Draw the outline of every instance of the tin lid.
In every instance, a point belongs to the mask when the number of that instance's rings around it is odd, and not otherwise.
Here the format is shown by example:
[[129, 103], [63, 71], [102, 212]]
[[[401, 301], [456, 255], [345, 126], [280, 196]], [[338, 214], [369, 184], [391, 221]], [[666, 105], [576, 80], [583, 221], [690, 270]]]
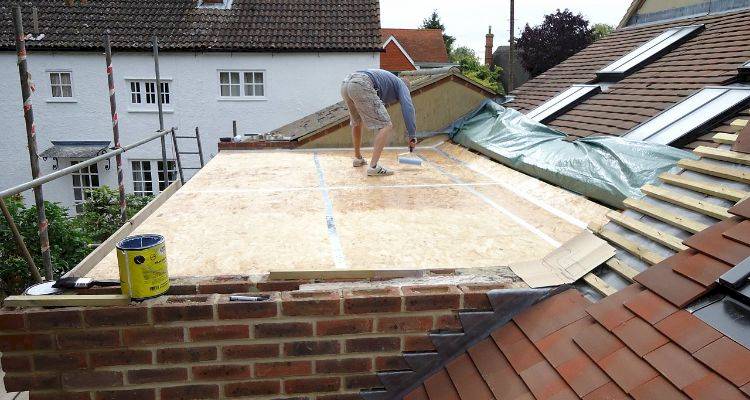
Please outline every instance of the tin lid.
[[163, 242], [164, 242], [164, 237], [160, 235], [154, 234], [146, 234], [142, 235], [132, 236], [127, 237], [121, 241], [116, 245], [117, 249], [124, 250], [140, 250], [150, 248]]
[[24, 294], [33, 296], [42, 295], [53, 295], [63, 293], [63, 289], [55, 288], [52, 286], [56, 282], [52, 281], [48, 281], [50, 282], [45, 282], [31, 286], [24, 291]]

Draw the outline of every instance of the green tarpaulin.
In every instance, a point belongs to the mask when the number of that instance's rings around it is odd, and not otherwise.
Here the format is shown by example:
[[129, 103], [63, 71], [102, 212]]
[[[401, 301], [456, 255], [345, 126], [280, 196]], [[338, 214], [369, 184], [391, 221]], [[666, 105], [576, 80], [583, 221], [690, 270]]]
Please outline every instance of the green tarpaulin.
[[656, 182], [659, 174], [675, 169], [678, 160], [685, 158], [697, 158], [692, 153], [664, 145], [635, 141], [614, 137], [589, 137], [571, 141], [565, 140], [565, 134], [528, 118], [516, 110], [505, 108], [489, 99], [476, 110], [455, 123], [449, 130], [452, 139], [456, 142], [527, 174], [588, 197], [616, 207], [622, 207], [623, 200], [628, 197], [640, 198], [644, 195], [639, 190], [643, 185]]

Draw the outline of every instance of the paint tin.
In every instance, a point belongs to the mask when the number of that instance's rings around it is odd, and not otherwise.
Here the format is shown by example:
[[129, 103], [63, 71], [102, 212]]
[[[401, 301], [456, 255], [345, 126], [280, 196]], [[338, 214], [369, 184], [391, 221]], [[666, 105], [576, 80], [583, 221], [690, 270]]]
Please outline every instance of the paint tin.
[[166, 292], [169, 288], [169, 284], [165, 240], [163, 236], [151, 234], [128, 237], [119, 242], [116, 246], [122, 294], [128, 295], [135, 300], [145, 299], [158, 296]]

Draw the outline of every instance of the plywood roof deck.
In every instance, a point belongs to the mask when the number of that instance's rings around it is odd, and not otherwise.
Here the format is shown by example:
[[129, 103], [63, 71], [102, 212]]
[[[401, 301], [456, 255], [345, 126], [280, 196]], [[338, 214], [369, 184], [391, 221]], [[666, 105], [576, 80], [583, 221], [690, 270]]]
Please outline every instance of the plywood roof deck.
[[[483, 268], [508, 265], [513, 262], [538, 259], [577, 234], [590, 223], [603, 224], [608, 209], [574, 194], [519, 173], [455, 145], [434, 140], [434, 146], [421, 146], [417, 153], [425, 160], [422, 167], [404, 166], [396, 164], [397, 150], [387, 149], [381, 161], [395, 168], [398, 174], [390, 177], [367, 177], [365, 168], [352, 168], [350, 150], [222, 151], [201, 171], [151, 215], [133, 234], [154, 233], [166, 236], [170, 276], [207, 276], [233, 274], [256, 274], [282, 270]], [[113, 252], [86, 275], [93, 277], [117, 277], [117, 263]]]

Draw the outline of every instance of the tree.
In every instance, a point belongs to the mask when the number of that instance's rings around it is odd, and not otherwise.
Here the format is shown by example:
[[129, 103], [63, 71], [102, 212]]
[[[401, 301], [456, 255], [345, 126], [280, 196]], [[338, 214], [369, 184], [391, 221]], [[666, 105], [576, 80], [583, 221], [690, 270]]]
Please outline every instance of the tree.
[[462, 72], [465, 76], [480, 84], [493, 90], [498, 93], [504, 93], [500, 78], [502, 69], [498, 67], [489, 67], [480, 63], [474, 50], [465, 46], [462, 46], [455, 49], [451, 54], [451, 61], [459, 64]]
[[608, 35], [614, 31], [614, 27], [610, 25], [602, 23], [599, 23], [592, 26], [593, 37], [593, 41], [596, 41]]
[[421, 28], [426, 29], [440, 29], [443, 33], [443, 38], [448, 54], [452, 54], [452, 48], [455, 41], [455, 37], [445, 34], [445, 27], [442, 23], [438, 14], [434, 9], [430, 17], [424, 19]]
[[[59, 276], [71, 269], [81, 261], [91, 250], [87, 248], [87, 244], [91, 242], [91, 237], [68, 217], [67, 210], [59, 205], [54, 203], [45, 202], [45, 206], [51, 250], [51, 258], [55, 276]], [[24, 259], [20, 255], [7, 222], [0, 216], [0, 274], [0, 278], [6, 285], [7, 294], [17, 294], [33, 283], [30, 273]], [[8, 208], [15, 221], [38, 268], [43, 265], [37, 228], [36, 206], [27, 207], [19, 195], [5, 199]]]
[[546, 15], [543, 23], [532, 28], [527, 24], [517, 43], [518, 54], [525, 69], [534, 77], [544, 72], [592, 43], [594, 38], [592, 31], [588, 26], [588, 21], [580, 14], [575, 15], [566, 8], [563, 12], [558, 9], [556, 13]]
[[[105, 186], [87, 190], [87, 199], [83, 206], [83, 211], [75, 217], [76, 224], [90, 236], [94, 240], [100, 243], [105, 240], [121, 227], [120, 213], [119, 208], [119, 194], [117, 190]], [[149, 202], [153, 198], [150, 196], [140, 196], [129, 193], [126, 197], [126, 214], [129, 219], [134, 215]]]

